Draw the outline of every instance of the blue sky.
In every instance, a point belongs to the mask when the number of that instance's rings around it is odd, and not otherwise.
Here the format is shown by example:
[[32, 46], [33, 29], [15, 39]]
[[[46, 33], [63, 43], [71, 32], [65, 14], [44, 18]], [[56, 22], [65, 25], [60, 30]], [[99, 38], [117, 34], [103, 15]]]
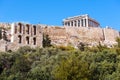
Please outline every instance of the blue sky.
[[89, 16], [95, 19], [100, 23], [102, 27], [109, 26], [115, 29], [120, 30], [120, 0], [0, 0], [0, 22], [16, 22], [20, 21], [27, 22], [35, 24], [40, 23], [40, 24], [57, 25], [62, 25], [62, 19], [73, 16], [84, 14], [89, 14]]

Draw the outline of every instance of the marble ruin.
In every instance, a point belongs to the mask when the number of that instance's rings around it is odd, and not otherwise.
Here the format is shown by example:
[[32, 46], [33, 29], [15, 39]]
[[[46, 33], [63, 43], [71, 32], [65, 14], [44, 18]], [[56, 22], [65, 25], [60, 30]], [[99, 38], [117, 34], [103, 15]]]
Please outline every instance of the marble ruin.
[[88, 14], [84, 14], [86, 15], [75, 16], [73, 17], [69, 17], [65, 19], [63, 19], [63, 26], [76, 27], [100, 27], [100, 24], [95, 20], [91, 18], [90, 18]]
[[[101, 28], [99, 22], [89, 17], [90, 16], [86, 14], [84, 15], [77, 16], [71, 17], [69, 17], [65, 19], [63, 19], [63, 26], [53, 26], [38, 24], [37, 25], [25, 23], [17, 22], [19, 23], [11, 23], [13, 24], [7, 23], [0, 23], [0, 38], [1, 36], [0, 43], [0, 51], [16, 50], [17, 49], [20, 47], [25, 46], [29, 46], [33, 48], [38, 47], [42, 47], [43, 34], [48, 34], [51, 40], [52, 45], [62, 46], [66, 46], [69, 45], [73, 46], [77, 48], [77, 46], [81, 41], [89, 46], [95, 46], [99, 44], [100, 43], [103, 45], [107, 45], [108, 47], [112, 47], [115, 43], [116, 45], [116, 37], [120, 37], [120, 32], [111, 28], [107, 27], [105, 28]], [[3, 39], [5, 38], [4, 36], [6, 33], [6, 38], [7, 40]]]

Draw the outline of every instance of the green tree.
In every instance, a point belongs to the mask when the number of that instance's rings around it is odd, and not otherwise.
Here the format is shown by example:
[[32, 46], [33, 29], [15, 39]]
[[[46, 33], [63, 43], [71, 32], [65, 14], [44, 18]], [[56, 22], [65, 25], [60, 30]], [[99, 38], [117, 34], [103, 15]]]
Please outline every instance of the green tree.
[[50, 47], [51, 45], [51, 41], [49, 37], [49, 35], [43, 34], [43, 40], [42, 44], [43, 42], [43, 47]]
[[53, 71], [53, 74], [55, 78], [55, 80], [88, 80], [90, 75], [89, 72], [89, 68], [87, 67], [89, 67], [88, 63], [83, 60], [82, 60], [78, 57], [74, 55], [71, 56], [65, 59], [61, 60], [60, 66], [59, 64]]
[[120, 47], [120, 38], [118, 37], [117, 36], [116, 40], [118, 44], [119, 49]]
[[116, 38], [117, 44], [116, 53], [120, 55], [120, 38], [118, 37]]

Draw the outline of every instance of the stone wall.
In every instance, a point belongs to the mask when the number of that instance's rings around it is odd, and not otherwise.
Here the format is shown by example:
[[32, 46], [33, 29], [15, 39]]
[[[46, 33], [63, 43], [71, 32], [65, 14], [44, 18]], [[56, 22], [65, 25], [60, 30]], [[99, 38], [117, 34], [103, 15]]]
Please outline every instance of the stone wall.
[[6, 45], [7, 42], [2, 39], [0, 41], [0, 51], [6, 51], [6, 49], [7, 43]]
[[107, 28], [102, 29], [104, 30], [105, 40], [106, 41], [111, 41], [115, 42], [115, 38], [119, 36], [119, 32], [113, 29]]
[[104, 44], [108, 45], [109, 43], [109, 45], [116, 44], [116, 38], [119, 37], [120, 37], [119, 33], [120, 32], [110, 28], [104, 28], [103, 30], [105, 39]]
[[0, 23], [0, 27], [8, 29], [12, 26], [11, 25], [10, 23]]
[[12, 23], [9, 30], [6, 30], [7, 35], [10, 41], [11, 42], [7, 42], [1, 39], [0, 42], [0, 51], [11, 50], [15, 50], [19, 48], [20, 47], [25, 46], [38, 47], [42, 47], [43, 33], [46, 34], [48, 34], [51, 40], [51, 43], [54, 45], [62, 45], [64, 46], [71, 45], [75, 47], [81, 42], [85, 43], [90, 46], [95, 46], [99, 44], [100, 41], [103, 45], [111, 46], [110, 47], [114, 44], [116, 44], [116, 40], [115, 42], [116, 37], [120, 37], [120, 32], [117, 31], [113, 29], [109, 28], [92, 27], [70, 27], [66, 26], [62, 27], [54, 26], [41, 25], [37, 25], [21, 23]]
[[91, 45], [96, 43], [100, 43], [99, 42], [104, 40], [102, 28], [97, 28], [93, 27], [89, 28], [85, 27], [79, 27], [81, 28], [75, 27], [76, 28], [72, 27], [69, 27], [71, 28], [66, 27], [66, 31], [69, 37], [69, 42], [72, 42], [72, 44], [76, 45], [80, 42], [83, 42]]
[[[44, 27], [43, 30], [44, 33], [49, 35], [50, 39], [51, 37], [52, 44], [59, 45], [69, 45], [69, 44], [75, 47], [78, 47], [76, 46], [80, 43], [78, 42], [82, 42], [88, 44], [90, 46], [95, 46], [99, 44], [99, 42], [103, 44], [103, 45], [107, 45], [107, 46], [111, 45], [116, 44], [116, 40], [115, 42], [116, 37], [119, 37], [119, 32], [113, 29], [105, 29], [97, 27], [88, 27], [90, 28], [86, 27], [66, 27], [68, 26], [64, 27], [52, 27], [48, 26], [50, 27]], [[110, 43], [111, 42], [113, 43]]]
[[2, 37], [4, 32], [5, 33], [8, 40], [10, 41], [11, 34], [10, 36], [11, 31], [10, 33], [11, 28], [11, 24], [9, 23], [0, 23], [0, 27], [2, 32]]
[[37, 46], [42, 47], [42, 38], [43, 40], [42, 35], [42, 27], [40, 25], [36, 25], [21, 23], [13, 23], [11, 27], [11, 43], [16, 44], [20, 46], [26, 46], [37, 47], [39, 47]]
[[66, 29], [62, 27], [57, 27], [53, 26], [55, 27], [48, 26], [47, 27], [43, 27], [43, 30], [44, 34], [50, 35], [49, 36], [51, 40], [51, 43], [54, 45], [66, 45], [67, 43], [67, 38]]

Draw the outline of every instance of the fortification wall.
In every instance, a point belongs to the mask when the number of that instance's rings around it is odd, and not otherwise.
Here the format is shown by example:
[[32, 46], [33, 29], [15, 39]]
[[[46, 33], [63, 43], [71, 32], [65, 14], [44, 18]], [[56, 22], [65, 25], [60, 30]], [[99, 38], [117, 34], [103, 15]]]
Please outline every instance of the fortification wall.
[[119, 32], [115, 30], [111, 29], [105, 29], [97, 27], [52, 27], [48, 26], [50, 27], [44, 27], [43, 30], [44, 33], [48, 34], [52, 42], [52, 44], [59, 45], [68, 45], [70, 44], [76, 47], [79, 43], [80, 42], [86, 43], [87, 44], [91, 46], [95, 46], [99, 44], [100, 41], [104, 46], [104, 44], [107, 45], [111, 45], [116, 44], [116, 40], [115, 42], [116, 37], [120, 36], [119, 35]]
[[2, 38], [0, 41], [0, 51], [6, 51], [6, 45], [7, 47], [6, 40], [5, 42]]
[[102, 28], [98, 28], [92, 27], [93, 28], [81, 27], [66, 27], [66, 33], [68, 34], [69, 38], [69, 42], [75, 45], [77, 45], [79, 42], [83, 42], [91, 45], [97, 45], [99, 42], [104, 40], [103, 33], [103, 32]]
[[118, 37], [119, 37], [119, 32], [113, 29], [106, 28], [102, 29], [104, 30], [105, 40], [106, 41], [111, 41], [115, 42], [115, 38]]
[[67, 43], [67, 38], [66, 29], [62, 27], [55, 27], [47, 26], [49, 27], [44, 27], [43, 30], [44, 34], [50, 35], [49, 36], [51, 40], [51, 43], [57, 45], [66, 45]]
[[104, 31], [104, 35], [105, 39], [104, 44], [108, 44], [106, 45], [110, 44], [108, 45], [117, 44], [116, 42], [116, 38], [119, 37], [120, 37], [119, 33], [120, 32], [110, 28], [104, 28], [103, 31]]
[[11, 25], [10, 23], [0, 23], [0, 26], [1, 28], [10, 29]]

